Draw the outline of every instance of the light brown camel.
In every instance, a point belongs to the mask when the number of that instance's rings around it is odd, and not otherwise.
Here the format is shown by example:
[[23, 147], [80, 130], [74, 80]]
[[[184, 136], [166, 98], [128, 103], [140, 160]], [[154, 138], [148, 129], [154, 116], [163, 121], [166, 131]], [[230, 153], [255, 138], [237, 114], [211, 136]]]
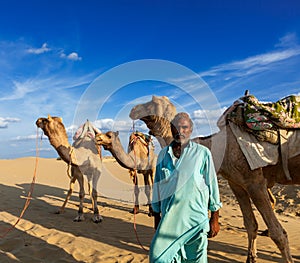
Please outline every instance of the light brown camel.
[[149, 209], [148, 215], [151, 216], [152, 215], [151, 200], [151, 191], [150, 180], [153, 184], [153, 174], [155, 171], [156, 159], [157, 157], [154, 153], [154, 147], [150, 138], [146, 138], [144, 134], [138, 132], [134, 132], [130, 135], [128, 149], [128, 153], [125, 152], [119, 139], [118, 132], [109, 131], [109, 132], [96, 135], [96, 141], [99, 146], [103, 146], [104, 149], [110, 151], [115, 158], [118, 163], [123, 167], [130, 170], [129, 171], [134, 184], [135, 204], [132, 213], [139, 213], [139, 192], [137, 172], [143, 174], [144, 181], [145, 187], [145, 193], [147, 197]]
[[[271, 187], [276, 183], [285, 184], [299, 184], [300, 180], [299, 171], [300, 155], [289, 159], [288, 166], [292, 180], [288, 181], [284, 173], [282, 165], [280, 160], [276, 165], [271, 165], [253, 170], [251, 170], [230, 127], [227, 125], [217, 133], [207, 137], [193, 138], [194, 141], [212, 149], [212, 144], [215, 140], [218, 142], [225, 142], [225, 151], [224, 156], [220, 163], [218, 173], [228, 180], [229, 184], [239, 203], [243, 216], [244, 222], [248, 235], [248, 248], [247, 263], [251, 263], [256, 262], [257, 254], [256, 243], [258, 228], [258, 224], [252, 209], [251, 200], [262, 216], [268, 228], [270, 237], [275, 243], [281, 252], [284, 262], [289, 263], [293, 262], [292, 256], [290, 251], [287, 233], [283, 228], [276, 217], [271, 205], [267, 189]], [[171, 103], [166, 97], [157, 97], [153, 96], [152, 100], [144, 104], [140, 104], [134, 107], [130, 113], [130, 117], [134, 120], [139, 119], [145, 122], [151, 134], [160, 138], [162, 147], [170, 143], [172, 139], [170, 137], [170, 125], [166, 122], [170, 119], [170, 115], [175, 116], [176, 110], [166, 116], [164, 114], [172, 108]], [[213, 157], [218, 156], [218, 151], [212, 152]]]
[[99, 152], [92, 136], [87, 136], [87, 134], [96, 133], [97, 131], [88, 120], [84, 125], [82, 133], [74, 142], [72, 146], [68, 143], [68, 137], [64, 126], [60, 117], [54, 117], [48, 116], [48, 118], [39, 118], [36, 122], [37, 127], [41, 128], [45, 134], [49, 139], [50, 143], [55, 149], [63, 161], [64, 161], [69, 165], [71, 165], [71, 172], [70, 187], [66, 198], [60, 210], [60, 213], [64, 211], [65, 206], [69, 199], [73, 191], [74, 184], [78, 179], [79, 187], [79, 197], [80, 201], [78, 214], [74, 221], [79, 222], [84, 220], [83, 205], [85, 195], [84, 186], [84, 174], [88, 181], [89, 195], [90, 193], [94, 214], [92, 220], [96, 223], [100, 223], [103, 219], [99, 212], [97, 204], [97, 184], [100, 178], [102, 167], [102, 161], [100, 157]]

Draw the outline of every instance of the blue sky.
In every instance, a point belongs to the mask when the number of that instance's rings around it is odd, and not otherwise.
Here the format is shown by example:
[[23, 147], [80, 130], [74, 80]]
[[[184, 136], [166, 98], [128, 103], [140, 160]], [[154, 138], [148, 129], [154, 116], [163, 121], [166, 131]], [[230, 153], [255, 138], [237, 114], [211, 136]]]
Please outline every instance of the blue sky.
[[[119, 130], [124, 146], [132, 127], [132, 122], [127, 115], [135, 104], [150, 100], [152, 95], [168, 96], [177, 107], [190, 113], [199, 128], [194, 132], [200, 135], [206, 135], [217, 130], [213, 125], [222, 110], [244, 94], [246, 88], [261, 101], [274, 101], [292, 94], [300, 95], [300, 2], [296, 0], [234, 1], [82, 1], [75, 0], [71, 1], [12, 1], [1, 2], [0, 10], [0, 159], [34, 156], [37, 130], [35, 124], [36, 118], [45, 117], [49, 114], [62, 117], [70, 136], [78, 124], [73, 121], [80, 114], [82, 119], [89, 118], [102, 130]], [[192, 76], [177, 76], [186, 85], [184, 90], [171, 84], [153, 79], [148, 79], [123, 86], [109, 93], [110, 83], [105, 86], [97, 85], [97, 91], [88, 103], [99, 109], [98, 116], [83, 115], [78, 110], [79, 102], [103, 74], [127, 63], [148, 59], [166, 61], [185, 67], [198, 75], [208, 86], [204, 89], [217, 100], [218, 104], [212, 103], [211, 107], [206, 107], [208, 102], [201, 88], [196, 86]], [[57, 157], [56, 153], [44, 137], [40, 150], [40, 157]], [[140, 122], [135, 125], [142, 131], [148, 131]], [[169, 72], [162, 70], [167, 80]], [[112, 83], [123, 76], [116, 75]], [[159, 66], [152, 71], [159, 72]]]

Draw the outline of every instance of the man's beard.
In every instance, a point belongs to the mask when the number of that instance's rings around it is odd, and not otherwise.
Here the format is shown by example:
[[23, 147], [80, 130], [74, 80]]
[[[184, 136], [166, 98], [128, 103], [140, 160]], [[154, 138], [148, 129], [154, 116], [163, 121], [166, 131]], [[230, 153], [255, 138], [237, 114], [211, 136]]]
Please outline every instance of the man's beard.
[[175, 135], [175, 138], [174, 138], [176, 142], [181, 142], [181, 141], [186, 139], [185, 135], [179, 133]]

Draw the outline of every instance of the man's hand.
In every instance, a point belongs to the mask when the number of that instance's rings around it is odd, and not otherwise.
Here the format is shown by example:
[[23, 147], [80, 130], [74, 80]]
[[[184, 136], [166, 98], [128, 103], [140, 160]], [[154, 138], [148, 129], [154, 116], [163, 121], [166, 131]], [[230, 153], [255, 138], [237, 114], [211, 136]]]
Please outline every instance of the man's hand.
[[210, 225], [210, 231], [208, 233], [208, 237], [210, 238], [215, 237], [218, 233], [220, 229], [219, 222], [218, 223], [219, 217], [219, 211], [213, 211], [215, 212], [211, 212]]

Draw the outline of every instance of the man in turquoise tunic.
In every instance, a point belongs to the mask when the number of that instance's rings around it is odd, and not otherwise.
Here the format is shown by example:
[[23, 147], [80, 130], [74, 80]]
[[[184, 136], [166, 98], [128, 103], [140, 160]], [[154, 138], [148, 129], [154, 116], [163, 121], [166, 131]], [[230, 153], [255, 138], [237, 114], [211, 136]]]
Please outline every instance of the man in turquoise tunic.
[[154, 212], [156, 232], [152, 240], [150, 248], [149, 257], [151, 263], [159, 263], [198, 262], [203, 263], [207, 262], [207, 248], [208, 242], [207, 238], [216, 236], [220, 229], [218, 221], [221, 205], [217, 179], [211, 154], [209, 149], [199, 144], [194, 143], [190, 139], [193, 129], [193, 123], [188, 114], [183, 112], [177, 114], [171, 124], [172, 133], [174, 140], [170, 145], [162, 149], [158, 157], [155, 177], [153, 189], [152, 206]]

